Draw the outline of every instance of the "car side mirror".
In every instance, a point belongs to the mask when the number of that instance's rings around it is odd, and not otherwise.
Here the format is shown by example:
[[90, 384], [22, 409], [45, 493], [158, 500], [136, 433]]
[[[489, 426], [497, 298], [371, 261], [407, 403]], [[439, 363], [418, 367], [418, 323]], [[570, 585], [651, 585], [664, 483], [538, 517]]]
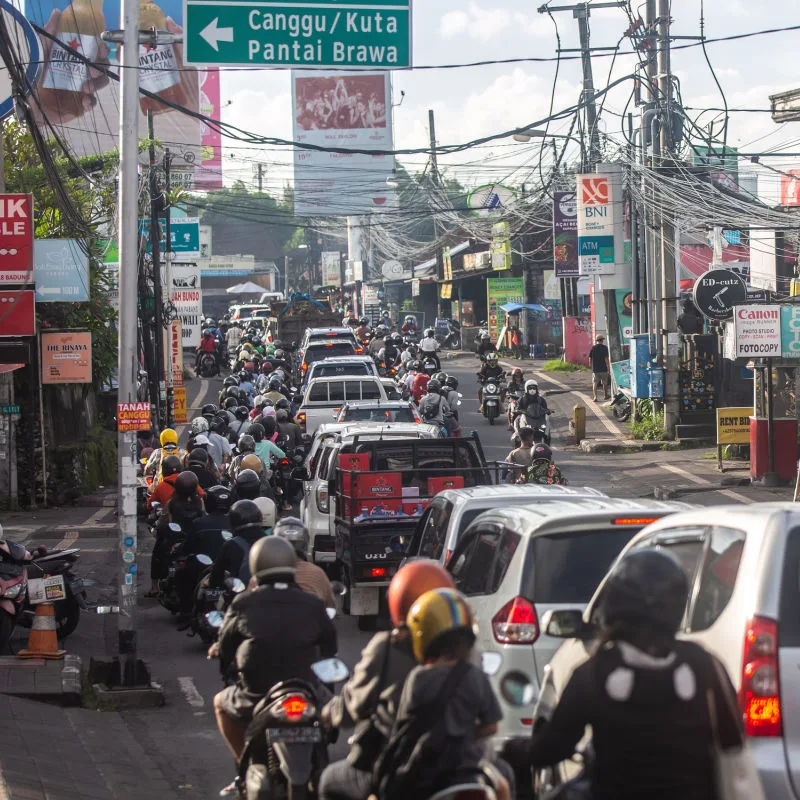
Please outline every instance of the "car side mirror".
[[546, 612], [542, 617], [541, 630], [548, 636], [555, 638], [585, 638], [593, 633], [593, 626], [584, 622], [582, 609], [553, 609]]

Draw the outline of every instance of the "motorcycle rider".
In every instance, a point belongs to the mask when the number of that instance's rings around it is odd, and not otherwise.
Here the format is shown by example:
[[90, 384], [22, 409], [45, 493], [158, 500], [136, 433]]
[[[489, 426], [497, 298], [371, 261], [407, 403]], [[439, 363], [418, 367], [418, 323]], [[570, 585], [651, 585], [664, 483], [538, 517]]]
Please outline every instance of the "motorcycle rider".
[[440, 344], [435, 338], [435, 332], [433, 328], [427, 328], [424, 333], [424, 337], [420, 340], [419, 345], [420, 357], [422, 361], [426, 358], [432, 358], [435, 362], [437, 371], [441, 370], [441, 365], [438, 354], [440, 348]]
[[251, 469], [241, 469], [239, 472], [233, 485], [234, 502], [244, 499], [249, 499], [253, 500], [261, 495], [262, 482], [258, 473]]
[[375, 332], [375, 336], [372, 338], [367, 346], [367, 354], [374, 358], [378, 356], [381, 350], [385, 348], [385, 340], [388, 334], [388, 333], [384, 327], [379, 325]]
[[181, 461], [176, 455], [170, 455], [165, 458], [161, 464], [161, 468], [162, 478], [155, 486], [153, 491], [148, 498], [146, 505], [148, 511], [151, 511], [153, 503], [159, 503], [163, 508], [171, 497], [174, 492], [174, 484], [179, 473], [184, 469]]
[[269, 467], [271, 466], [273, 459], [282, 459], [286, 458], [286, 453], [272, 441], [266, 437], [266, 433], [264, 425], [260, 422], [252, 423], [248, 430], [248, 434], [253, 437], [255, 444], [254, 452], [261, 459], [263, 463]]
[[509, 482], [514, 483], [521, 482], [520, 480], [532, 463], [535, 441], [533, 429], [527, 426], [520, 429], [519, 434], [521, 442], [520, 446], [509, 453], [506, 457], [505, 461], [519, 468], [509, 470]]
[[483, 388], [484, 384], [491, 380], [500, 386], [500, 399], [502, 400], [504, 393], [504, 387], [503, 387], [505, 375], [503, 368], [499, 362], [499, 356], [496, 351], [491, 351], [487, 355], [485, 360], [477, 374], [479, 385], [478, 391], [479, 409], [479, 413], [483, 413]]
[[264, 399], [270, 399], [274, 407], [282, 399], [288, 399], [281, 392], [281, 380], [277, 375], [273, 375], [270, 379], [268, 385], [268, 391], [263, 394]]
[[488, 331], [482, 330], [479, 335], [479, 341], [477, 351], [478, 355], [483, 358], [491, 352], [496, 352], [496, 346], [491, 340]]
[[238, 763], [244, 748], [246, 731], [256, 705], [276, 684], [288, 679], [302, 679], [317, 687], [318, 682], [310, 666], [320, 658], [334, 657], [337, 650], [337, 634], [321, 600], [299, 588], [295, 581], [297, 559], [294, 548], [281, 537], [262, 537], [250, 550], [248, 558], [251, 572], [259, 588], [238, 594], [231, 604], [220, 630], [218, 641], [209, 651], [210, 656], [219, 655], [223, 673], [233, 666], [237, 672], [236, 683], [214, 696], [214, 707], [220, 733]]
[[278, 406], [276, 413], [276, 425], [279, 436], [286, 438], [286, 449], [287, 453], [291, 453], [298, 447], [302, 445], [302, 432], [298, 425], [290, 418], [289, 410], [287, 408]]
[[209, 467], [210, 456], [207, 451], [202, 447], [198, 446], [191, 450], [187, 460], [187, 469], [197, 475], [200, 486], [205, 490], [207, 490], [219, 484], [219, 477], [216, 471]]
[[232, 452], [231, 446], [224, 434], [227, 429], [228, 425], [220, 416], [217, 416], [211, 421], [208, 435], [209, 441], [208, 451], [216, 469], [222, 472]]
[[316, 596], [325, 604], [326, 608], [336, 609], [336, 605], [330, 581], [323, 569], [308, 560], [310, 541], [310, 535], [307, 527], [297, 517], [285, 517], [277, 522], [273, 529], [273, 534], [286, 540], [294, 547], [298, 559], [296, 567], [295, 581], [300, 588]]
[[195, 370], [197, 373], [202, 356], [207, 353], [213, 355], [216, 364], [219, 369], [220, 365], [219, 342], [215, 335], [214, 330], [210, 328], [205, 328], [202, 333], [202, 338], [200, 343], [196, 350], [196, 355]]
[[427, 384], [427, 393], [423, 396], [419, 402], [419, 413], [425, 423], [439, 426], [441, 428], [445, 427], [447, 418], [450, 416], [450, 409], [443, 395], [443, 386], [438, 380], [431, 378]]
[[244, 499], [233, 502], [229, 514], [231, 527], [234, 537], [225, 541], [219, 551], [210, 572], [209, 585], [213, 587], [222, 586], [227, 574], [235, 578], [240, 578], [246, 585], [250, 577], [243, 568], [251, 546], [265, 535], [261, 510], [253, 500]]
[[570, 758], [587, 725], [591, 725], [594, 754], [591, 770], [591, 796], [597, 798], [665, 800], [675, 798], [689, 800], [722, 797], [715, 783], [715, 771], [721, 766], [713, 750], [719, 748], [724, 756], [741, 748], [745, 741], [736, 693], [721, 662], [695, 642], [677, 639], [689, 590], [686, 572], [678, 559], [667, 550], [635, 549], [617, 562], [605, 582], [599, 610], [599, 640], [589, 659], [574, 670], [549, 721], [535, 726], [531, 743], [527, 743], [527, 761], [540, 768]]
[[460, 418], [458, 409], [460, 398], [458, 390], [459, 382], [455, 376], [449, 375], [445, 377], [444, 384], [446, 393], [444, 396], [447, 402], [449, 408], [452, 414], [455, 425], [454, 430], [460, 429]]
[[[506, 396], [513, 394], [520, 398], [524, 393], [524, 374], [520, 367], [514, 367], [511, 373], [510, 380], [506, 388]], [[516, 409], [512, 407], [511, 401], [509, 399], [509, 406], [507, 410], [508, 430], [513, 430], [513, 419]]]
[[238, 321], [233, 321], [230, 326], [225, 335], [227, 349], [230, 354], [234, 354], [238, 352], [241, 341], [242, 332]]
[[413, 335], [417, 334], [419, 330], [416, 319], [413, 315], [408, 315], [404, 318], [404, 322], [401, 328], [401, 333], [404, 335]]
[[347, 759], [329, 764], [320, 778], [319, 800], [366, 800], [372, 790], [372, 768], [390, 734], [405, 680], [416, 664], [406, 620], [410, 608], [425, 592], [439, 588], [453, 588], [452, 576], [438, 563], [427, 558], [407, 563], [392, 578], [387, 595], [387, 603], [394, 630], [387, 632], [383, 631], [374, 635], [362, 652], [360, 660], [338, 696], [334, 697], [322, 710], [323, 723], [332, 728], [355, 727]]
[[567, 485], [567, 481], [560, 469], [553, 462], [553, 454], [551, 448], [546, 444], [540, 442], [534, 446], [532, 453], [532, 460], [525, 476], [525, 482], [546, 485]]
[[419, 403], [427, 391], [427, 387], [430, 377], [427, 373], [423, 371], [419, 362], [415, 362], [416, 366], [416, 370], [413, 375], [410, 382], [410, 388], [411, 396], [415, 402]]
[[358, 327], [355, 329], [354, 333], [358, 342], [361, 342], [367, 339], [370, 333], [369, 321], [367, 317], [360, 318]]
[[178, 434], [173, 428], [165, 428], [161, 433], [159, 437], [160, 447], [153, 451], [146, 464], [144, 470], [145, 477], [150, 476], [154, 477], [153, 489], [161, 479], [161, 465], [162, 459], [170, 455], [181, 456], [181, 452], [178, 446]]
[[240, 399], [242, 399], [242, 393], [246, 393], [248, 400], [248, 407], [250, 399], [254, 396], [255, 390], [252, 373], [247, 369], [245, 368], [239, 371], [239, 381]]
[[529, 379], [525, 384], [525, 392], [518, 402], [516, 417], [524, 413], [528, 421], [528, 425], [534, 429], [543, 423], [549, 411], [546, 400], [539, 393], [539, 386], [537, 380]]

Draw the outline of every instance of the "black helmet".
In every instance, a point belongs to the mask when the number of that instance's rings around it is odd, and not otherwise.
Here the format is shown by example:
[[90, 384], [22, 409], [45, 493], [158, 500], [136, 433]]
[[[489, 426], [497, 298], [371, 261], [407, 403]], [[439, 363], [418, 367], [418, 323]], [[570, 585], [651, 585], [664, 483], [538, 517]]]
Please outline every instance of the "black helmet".
[[230, 509], [231, 505], [232, 495], [230, 488], [219, 485], [215, 485], [206, 490], [205, 502], [206, 510], [210, 513], [216, 512], [223, 513], [227, 513]]
[[288, 411], [290, 407], [289, 401], [285, 398], [281, 398], [275, 405], [275, 410], [280, 410], [282, 409]]
[[458, 380], [455, 376], [449, 375], [445, 379], [445, 386], [453, 390], [457, 390], [459, 385]]
[[424, 332], [426, 337], [431, 338], [433, 337], [435, 333], [433, 328], [427, 328]]
[[235, 486], [237, 494], [240, 498], [255, 499], [260, 493], [260, 479], [258, 475], [254, 470], [248, 469], [243, 469], [238, 474], [235, 481]]
[[244, 528], [255, 526], [262, 528], [262, 516], [261, 511], [257, 505], [251, 499], [242, 499], [234, 503], [230, 510], [230, 521], [234, 532], [237, 533]]
[[239, 393], [238, 384], [235, 384], [227, 389], [225, 393], [226, 397], [230, 399], [238, 399]]
[[409, 370], [420, 371], [422, 367], [422, 363], [418, 360], [414, 360], [409, 363]]
[[217, 413], [218, 409], [217, 405], [212, 403], [207, 403], [202, 407], [201, 414], [204, 417], [213, 417]]
[[302, 521], [296, 517], [286, 517], [279, 520], [273, 528], [273, 534], [282, 538], [290, 542], [297, 552], [305, 558], [307, 556], [310, 543], [310, 535], [308, 529]]
[[439, 381], [432, 378], [427, 385], [427, 393], [441, 393], [442, 389], [442, 385]]
[[446, 374], [441, 371], [435, 373], [431, 376], [431, 380], [435, 380], [439, 382], [443, 386], [446, 379]]
[[294, 547], [288, 541], [276, 536], [269, 536], [258, 540], [250, 547], [249, 558], [250, 574], [260, 582], [270, 578], [275, 579], [279, 578], [290, 579], [295, 578], [297, 558]]
[[223, 387], [237, 387], [238, 383], [237, 379], [232, 375], [225, 378], [223, 382]]
[[551, 461], [553, 454], [551, 449], [546, 443], [539, 443], [534, 447], [532, 455], [533, 460], [544, 460]]
[[265, 431], [264, 427], [259, 423], [254, 423], [249, 426], [247, 433], [251, 437], [252, 437], [255, 443], [260, 442], [264, 439]]
[[249, 416], [249, 409], [244, 405], [240, 405], [236, 407], [234, 412], [237, 419], [241, 421], [246, 420]]
[[199, 485], [198, 478], [194, 472], [188, 471], [184, 471], [179, 474], [174, 483], [175, 493], [185, 498], [189, 498], [196, 492]]
[[361, 317], [359, 321], [360, 325], [362, 326], [366, 326], [370, 323], [367, 317]]
[[240, 382], [250, 381], [252, 377], [250, 373], [247, 369], [241, 369], [238, 375]]
[[226, 398], [224, 404], [224, 408], [230, 410], [235, 410], [238, 406], [238, 396], [230, 396]]
[[161, 466], [161, 472], [164, 477], [175, 474], [180, 473], [183, 468], [181, 461], [177, 456], [171, 455], [163, 459]]
[[246, 390], [240, 389], [237, 392], [237, 396], [239, 400], [241, 405], [245, 405], [249, 402], [250, 396]]
[[223, 418], [219, 416], [215, 416], [210, 422], [210, 431], [219, 434], [223, 434], [228, 425], [228, 420]]
[[253, 436], [245, 433], [244, 435], [240, 436], [238, 442], [238, 448], [241, 453], [253, 453], [255, 450], [255, 440]]
[[628, 553], [614, 566], [604, 586], [600, 606], [602, 623], [606, 628], [618, 622], [632, 622], [656, 628], [673, 636], [677, 631], [682, 618], [689, 589], [686, 573], [677, 558], [667, 551], [652, 549], [643, 549]]
[[207, 466], [208, 462], [208, 452], [201, 447], [196, 447], [190, 451], [187, 461], [188, 464], [194, 464], [203, 466]]
[[386, 335], [383, 337], [383, 341], [385, 345], [390, 345], [394, 342], [391, 335]]

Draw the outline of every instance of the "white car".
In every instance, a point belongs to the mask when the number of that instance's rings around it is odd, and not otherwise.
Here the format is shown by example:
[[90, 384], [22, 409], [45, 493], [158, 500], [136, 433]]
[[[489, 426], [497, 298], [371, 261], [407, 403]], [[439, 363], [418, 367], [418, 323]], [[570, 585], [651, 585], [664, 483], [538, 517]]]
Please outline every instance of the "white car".
[[329, 357], [319, 361], [315, 361], [310, 364], [303, 379], [303, 388], [315, 378], [322, 377], [341, 377], [347, 375], [371, 375], [378, 376], [377, 366], [371, 357], [360, 355]]
[[364, 400], [385, 402], [388, 398], [379, 377], [368, 375], [347, 375], [339, 377], [330, 377], [316, 378], [309, 382], [297, 413], [296, 418], [304, 432], [312, 434], [320, 424], [330, 422], [334, 419], [334, 411], [339, 412], [346, 401], [359, 401]]
[[338, 454], [343, 446], [351, 443], [356, 436], [363, 440], [396, 438], [434, 439], [439, 437], [438, 427], [424, 424], [406, 423], [385, 424], [360, 422], [354, 424], [326, 425], [320, 427], [320, 444], [316, 449], [313, 442], [305, 466], [306, 472], [303, 478], [303, 496], [300, 507], [301, 518], [309, 530], [311, 540], [312, 560], [316, 563], [332, 563], [336, 561], [333, 522], [330, 512], [329, 479], [337, 462]]

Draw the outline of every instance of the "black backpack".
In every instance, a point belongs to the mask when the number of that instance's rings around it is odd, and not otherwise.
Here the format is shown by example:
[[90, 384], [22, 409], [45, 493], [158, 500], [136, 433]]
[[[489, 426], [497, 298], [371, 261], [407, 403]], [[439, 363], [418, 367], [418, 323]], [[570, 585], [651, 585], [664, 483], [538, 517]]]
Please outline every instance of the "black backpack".
[[435, 419], [439, 416], [441, 405], [441, 398], [439, 396], [438, 401], [435, 405], [426, 402], [424, 405], [425, 407], [421, 414], [424, 420], [431, 420]]
[[436, 698], [428, 704], [417, 709], [416, 713], [396, 726], [375, 767], [373, 774], [373, 785], [380, 800], [407, 800], [412, 797], [426, 797], [447, 786], [448, 778], [464, 766], [465, 737], [451, 737], [447, 731], [445, 710], [450, 699], [470, 667], [467, 662], [459, 662], [448, 673]]

